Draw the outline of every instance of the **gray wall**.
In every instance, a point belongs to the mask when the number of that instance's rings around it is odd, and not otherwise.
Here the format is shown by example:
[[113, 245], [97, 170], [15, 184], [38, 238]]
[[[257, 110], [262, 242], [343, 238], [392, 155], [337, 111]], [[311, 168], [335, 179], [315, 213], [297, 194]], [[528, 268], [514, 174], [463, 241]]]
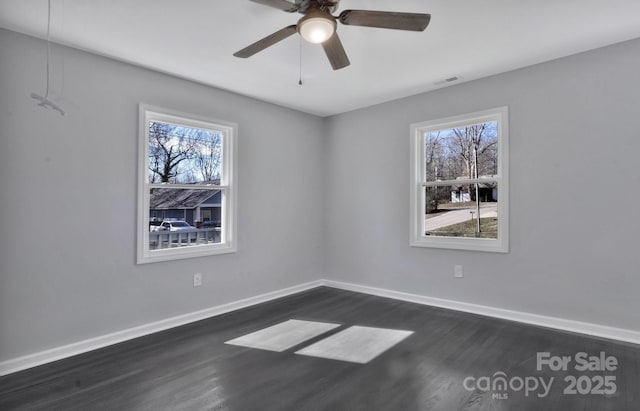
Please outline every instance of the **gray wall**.
[[[640, 41], [636, 40], [512, 72], [328, 118], [325, 128], [328, 162], [326, 184], [327, 244], [325, 278], [526, 312], [640, 330], [640, 256], [638, 236], [640, 232], [640, 160]], [[409, 247], [409, 123], [461, 114], [505, 105], [510, 107], [510, 235], [510, 254], [497, 254]], [[453, 264], [464, 265], [465, 279], [453, 279]]]
[[[30, 92], [44, 93], [45, 42], [0, 29], [0, 361], [256, 295], [321, 278], [322, 210], [322, 194], [314, 183], [322, 178], [322, 122], [319, 118], [64, 47], [53, 46], [52, 84], [67, 98], [61, 103], [68, 112], [66, 117], [37, 106]], [[238, 188], [239, 251], [235, 254], [135, 266], [135, 238], [138, 102], [239, 123]], [[192, 274], [203, 273], [203, 287], [192, 288]]]
[[[638, 115], [640, 111], [640, 41], [629, 42], [513, 72], [328, 118], [322, 119], [64, 47], [54, 46], [54, 85], [62, 90], [67, 117], [38, 107], [29, 96], [32, 91], [43, 93], [45, 44], [39, 40], [0, 29], [0, 361], [318, 279], [325, 278], [504, 308], [639, 330], [640, 253], [638, 249], [640, 186]], [[235, 254], [137, 266], [135, 260], [137, 112], [138, 101], [239, 123], [239, 251]], [[510, 106], [511, 182], [511, 253], [496, 254], [409, 247], [409, 124], [504, 105]], [[193, 289], [190, 278], [195, 271], [204, 273], [204, 286]], [[453, 264], [464, 264], [465, 279], [453, 279]]]

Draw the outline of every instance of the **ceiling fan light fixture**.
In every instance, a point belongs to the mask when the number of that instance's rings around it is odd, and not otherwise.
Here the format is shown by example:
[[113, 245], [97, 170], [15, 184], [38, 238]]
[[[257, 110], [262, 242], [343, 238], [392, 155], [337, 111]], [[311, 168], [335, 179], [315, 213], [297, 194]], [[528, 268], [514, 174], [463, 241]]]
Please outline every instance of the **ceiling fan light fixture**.
[[332, 37], [336, 29], [336, 24], [335, 20], [327, 16], [321, 15], [319, 16], [310, 16], [307, 18], [303, 18], [299, 23], [299, 33], [305, 40], [311, 43], [318, 44], [323, 43]]

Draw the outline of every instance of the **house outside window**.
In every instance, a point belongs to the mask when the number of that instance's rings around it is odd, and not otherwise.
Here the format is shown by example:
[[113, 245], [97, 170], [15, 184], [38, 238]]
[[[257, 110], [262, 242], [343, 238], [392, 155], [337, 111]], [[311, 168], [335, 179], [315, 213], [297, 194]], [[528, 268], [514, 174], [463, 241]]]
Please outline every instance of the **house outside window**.
[[178, 113], [141, 104], [139, 111], [140, 122], [139, 139], [139, 166], [137, 263], [145, 263], [236, 252], [235, 229], [236, 225], [235, 146], [237, 128], [235, 124]]
[[410, 242], [411, 246], [502, 252], [508, 252], [508, 107], [494, 109], [458, 116], [411, 124], [411, 203]]

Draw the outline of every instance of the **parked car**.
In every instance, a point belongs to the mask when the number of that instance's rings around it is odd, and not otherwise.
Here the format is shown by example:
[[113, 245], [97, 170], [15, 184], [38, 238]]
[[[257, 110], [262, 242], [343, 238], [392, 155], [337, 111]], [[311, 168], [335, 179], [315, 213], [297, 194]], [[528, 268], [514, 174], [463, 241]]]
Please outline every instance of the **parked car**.
[[149, 221], [149, 231], [152, 232], [160, 231], [164, 230], [164, 227], [162, 227], [162, 221], [156, 220], [154, 221]]
[[184, 221], [176, 220], [164, 220], [161, 225], [163, 231], [178, 231], [191, 230], [195, 230], [195, 227], [191, 226], [191, 225]]
[[221, 222], [219, 221], [214, 221], [208, 220], [206, 221], [205, 221], [200, 224], [200, 228], [220, 228], [221, 226]]
[[206, 232], [205, 233], [207, 241], [215, 242], [216, 243], [220, 242], [221, 236], [221, 221], [214, 221], [208, 220], [201, 223], [199, 228]]

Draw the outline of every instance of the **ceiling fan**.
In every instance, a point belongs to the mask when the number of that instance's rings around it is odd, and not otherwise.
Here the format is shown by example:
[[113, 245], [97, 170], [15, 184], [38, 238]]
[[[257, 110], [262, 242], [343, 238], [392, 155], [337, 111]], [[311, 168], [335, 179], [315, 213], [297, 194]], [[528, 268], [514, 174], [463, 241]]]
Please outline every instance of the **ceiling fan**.
[[321, 44], [334, 70], [340, 69], [348, 66], [350, 62], [336, 31], [337, 27], [337, 21], [345, 25], [361, 26], [413, 31], [424, 31], [429, 23], [431, 14], [359, 10], [344, 10], [337, 16], [332, 15], [338, 7], [339, 0], [295, 0], [295, 4], [286, 0], [249, 0], [254, 2], [290, 13], [298, 12], [304, 15], [296, 24], [285, 27], [235, 53], [234, 57], [247, 58], [287, 38], [297, 32], [307, 41], [316, 44]]

